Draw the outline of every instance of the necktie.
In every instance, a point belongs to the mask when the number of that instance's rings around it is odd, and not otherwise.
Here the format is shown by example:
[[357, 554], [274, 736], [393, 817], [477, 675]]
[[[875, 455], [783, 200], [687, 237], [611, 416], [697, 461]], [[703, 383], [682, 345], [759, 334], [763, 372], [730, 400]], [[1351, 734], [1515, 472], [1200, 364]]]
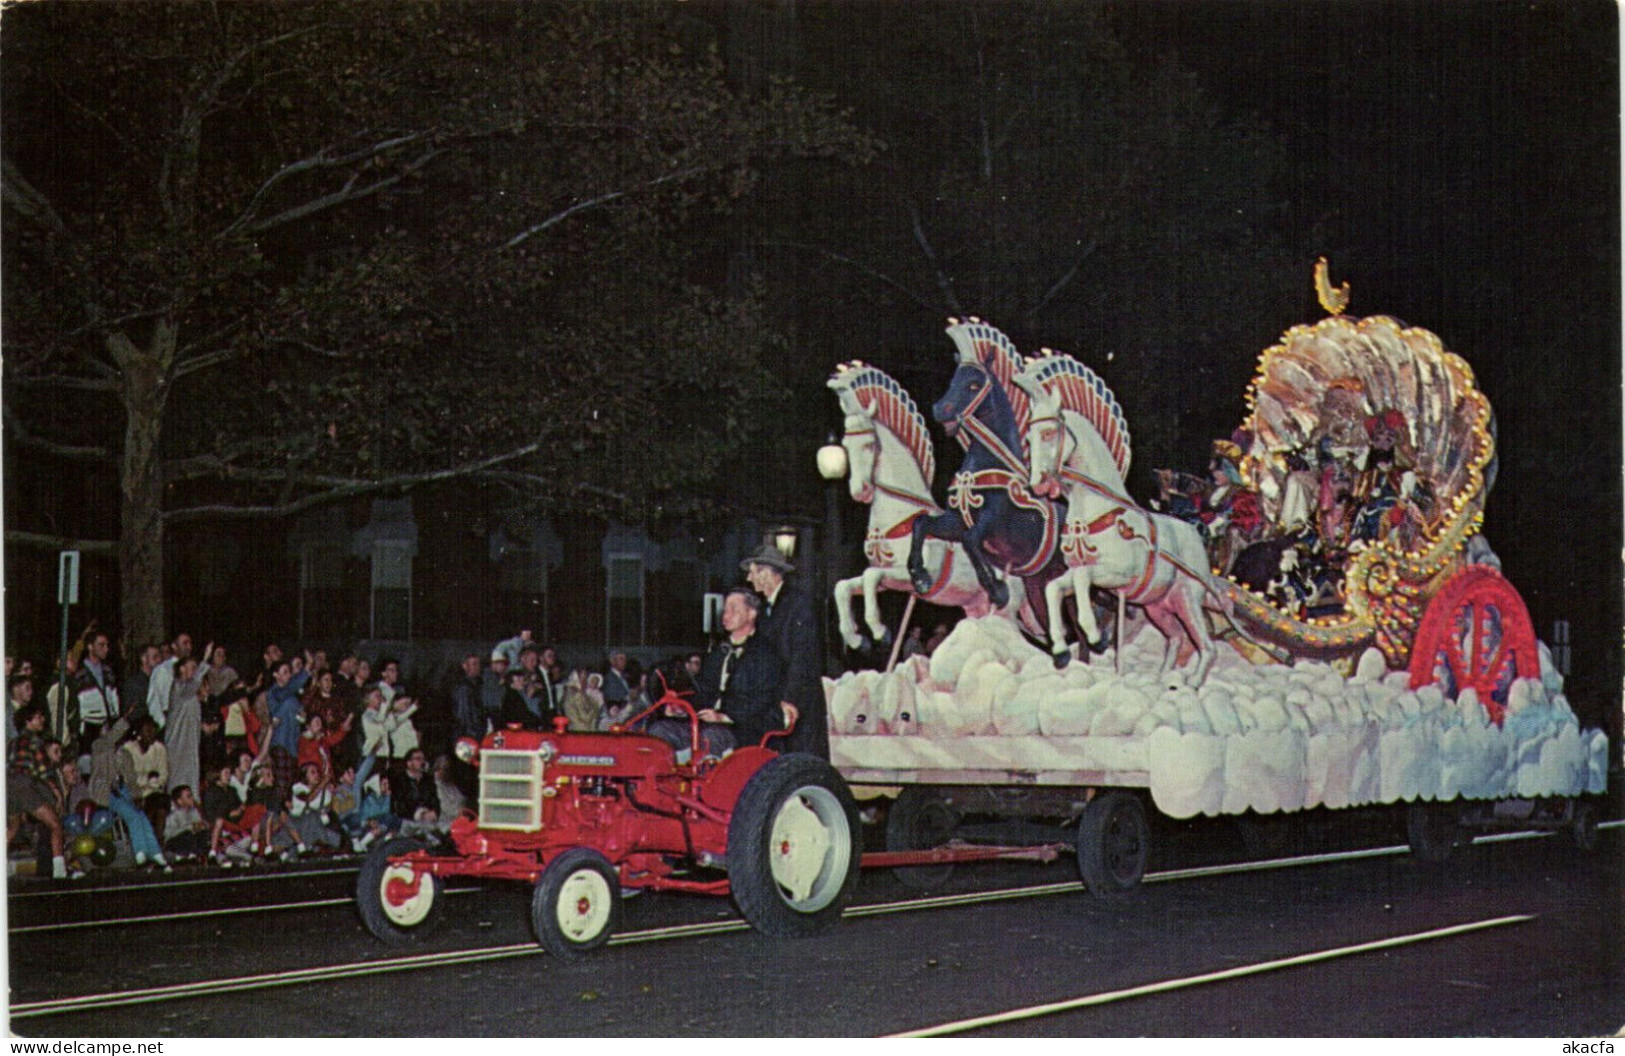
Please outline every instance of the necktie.
[[731, 647], [724, 661], [719, 678], [719, 694], [725, 692], [729, 683], [733, 666], [742, 653], [743, 645]]

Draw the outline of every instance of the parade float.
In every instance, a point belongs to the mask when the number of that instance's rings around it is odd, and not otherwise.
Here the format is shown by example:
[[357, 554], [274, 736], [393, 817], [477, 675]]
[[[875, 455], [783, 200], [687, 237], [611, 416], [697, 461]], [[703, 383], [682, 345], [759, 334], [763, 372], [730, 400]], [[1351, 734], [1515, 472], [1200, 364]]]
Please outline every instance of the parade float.
[[[965, 815], [1042, 817], [1073, 826], [1080, 871], [1093, 891], [1124, 890], [1138, 883], [1147, 862], [1149, 807], [1176, 819], [1401, 804], [1412, 849], [1423, 859], [1443, 859], [1470, 826], [1567, 827], [1583, 847], [1595, 840], [1595, 806], [1584, 797], [1606, 790], [1608, 744], [1602, 731], [1582, 728], [1563, 693], [1563, 679], [1481, 532], [1485, 499], [1495, 475], [1494, 415], [1469, 366], [1431, 333], [1384, 316], [1346, 316], [1347, 288], [1332, 290], [1322, 261], [1315, 276], [1327, 318], [1291, 329], [1260, 357], [1244, 420], [1229, 440], [1217, 442], [1206, 478], [1159, 471], [1159, 500], [1141, 505], [1124, 486], [1132, 452], [1126, 419], [1106, 383], [1085, 364], [1058, 352], [1024, 358], [1004, 334], [980, 320], [950, 321], [956, 373], [932, 414], [967, 452], [941, 503], [932, 496], [932, 446], [926, 418], [894, 378], [860, 361], [840, 366], [828, 381], [843, 410], [852, 499], [870, 505], [866, 572], [836, 588], [841, 633], [850, 646], [863, 641], [851, 600], [861, 591], [869, 634], [886, 638], [876, 591], [890, 588], [966, 611], [934, 653], [826, 680], [832, 763], [850, 783], [900, 788], [887, 823], [888, 850], [944, 849]], [[898, 875], [924, 883], [945, 871], [915, 869]]]
[[[864, 867], [894, 868], [906, 883], [930, 887], [958, 863], [1075, 853], [1083, 882], [1097, 894], [1133, 889], [1148, 865], [1151, 809], [1170, 817], [1294, 815], [1309, 809], [1401, 805], [1416, 855], [1441, 861], [1473, 825], [1568, 829], [1584, 849], [1595, 845], [1595, 795], [1606, 791], [1608, 744], [1602, 731], [1583, 729], [1563, 693], [1563, 679], [1480, 530], [1495, 467], [1494, 416], [1469, 367], [1430, 333], [1381, 316], [1354, 320], [1320, 267], [1316, 276], [1329, 317], [1291, 330], [1261, 356], [1242, 426], [1215, 447], [1206, 478], [1160, 471], [1158, 500], [1142, 506], [1125, 486], [1132, 453], [1127, 419], [1102, 377], [1073, 357], [1050, 351], [1024, 358], [1004, 334], [980, 320], [950, 321], [956, 370], [932, 412], [966, 455], [938, 503], [931, 425], [901, 384], [873, 365], [846, 363], [828, 381], [842, 408], [850, 496], [869, 507], [864, 570], [835, 589], [841, 636], [852, 646], [888, 637], [879, 591], [925, 599], [966, 613], [933, 652], [826, 680], [831, 759], [776, 752], [768, 737], [718, 758], [706, 754], [694, 701], [670, 688], [639, 716], [604, 733], [505, 726], [456, 749], [479, 772], [479, 807], [453, 820], [446, 841], [394, 838], [372, 849], [356, 878], [361, 921], [380, 941], [414, 942], [442, 918], [445, 879], [467, 877], [531, 884], [531, 924], [541, 945], [561, 959], [602, 948], [617, 930], [623, 893], [649, 890], [731, 897], [754, 929], [783, 938], [818, 934], [837, 923]], [[963, 817], [1044, 819], [1068, 838], [1034, 845], [957, 839]], [[891, 788], [883, 851], [864, 852], [853, 785]], [[677, 748], [641, 728], [656, 713], [686, 717], [689, 744]]]

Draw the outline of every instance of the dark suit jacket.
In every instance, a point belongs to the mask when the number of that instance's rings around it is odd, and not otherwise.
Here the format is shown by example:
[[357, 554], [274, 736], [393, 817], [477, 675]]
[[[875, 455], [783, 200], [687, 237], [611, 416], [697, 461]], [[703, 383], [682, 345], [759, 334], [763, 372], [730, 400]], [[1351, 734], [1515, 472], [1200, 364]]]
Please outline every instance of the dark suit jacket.
[[696, 701], [696, 709], [716, 707], [720, 699], [720, 710], [733, 720], [732, 727], [738, 747], [758, 744], [768, 731], [783, 729], [783, 713], [779, 706], [783, 667], [778, 655], [759, 631], [745, 641], [743, 651], [732, 667], [727, 688], [722, 693], [718, 691], [724, 660], [730, 652], [730, 643], [725, 639], [707, 656], [699, 677], [699, 691]]
[[530, 704], [519, 691], [510, 686], [505, 690], [498, 718], [498, 725], [516, 723], [525, 728], [543, 730], [550, 729], [555, 713], [545, 691], [538, 687], [535, 699], [540, 710], [539, 714], [531, 709]]
[[779, 698], [797, 706], [800, 717], [790, 739], [790, 749], [828, 757], [828, 738], [824, 696], [821, 678], [824, 658], [820, 622], [816, 608], [808, 594], [799, 587], [786, 582], [781, 588], [770, 613], [764, 613], [758, 623], [757, 635], [770, 641], [784, 663], [784, 673]]

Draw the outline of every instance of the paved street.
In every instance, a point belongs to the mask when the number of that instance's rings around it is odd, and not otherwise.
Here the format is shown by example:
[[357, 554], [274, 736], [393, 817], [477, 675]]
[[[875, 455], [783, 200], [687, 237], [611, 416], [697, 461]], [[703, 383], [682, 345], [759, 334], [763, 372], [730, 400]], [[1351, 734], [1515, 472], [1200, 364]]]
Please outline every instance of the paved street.
[[[38, 895], [12, 899], [13, 1031], [29, 1035], [116, 1035], [867, 1036], [922, 1030], [1100, 994], [1102, 1003], [980, 1027], [973, 1034], [1080, 1036], [1597, 1036], [1625, 1026], [1625, 964], [1622, 960], [1621, 828], [1605, 829], [1597, 854], [1580, 855], [1564, 836], [1479, 843], [1446, 868], [1425, 868], [1400, 851], [1269, 869], [1228, 869], [1246, 856], [1229, 823], [1214, 821], [1169, 828], [1147, 884], [1130, 897], [1100, 900], [1077, 888], [1070, 858], [1049, 866], [992, 865], [960, 869], [939, 894], [966, 898], [1035, 887], [1038, 893], [951, 905], [879, 907], [921, 899], [882, 870], [865, 873], [856, 908], [831, 935], [798, 942], [770, 940], [740, 927], [693, 935], [693, 926], [738, 921], [727, 901], [649, 894], [627, 901], [620, 941], [581, 964], [560, 964], [535, 949], [528, 932], [528, 891], [505, 884], [453, 888], [442, 927], [418, 947], [384, 948], [363, 931], [346, 896], [354, 874], [336, 867], [252, 881], [154, 886], [58, 901]], [[1378, 815], [1336, 827], [1322, 850], [1392, 847]], [[49, 927], [57, 915], [123, 916], [206, 910], [190, 920], [65, 929]], [[108, 995], [47, 1015], [34, 1003], [83, 995]], [[169, 986], [139, 1003], [120, 1003], [119, 993]], [[304, 983], [266, 975], [317, 969]], [[1386, 940], [1386, 949], [1348, 949]], [[1302, 962], [1254, 971], [1291, 957]]]

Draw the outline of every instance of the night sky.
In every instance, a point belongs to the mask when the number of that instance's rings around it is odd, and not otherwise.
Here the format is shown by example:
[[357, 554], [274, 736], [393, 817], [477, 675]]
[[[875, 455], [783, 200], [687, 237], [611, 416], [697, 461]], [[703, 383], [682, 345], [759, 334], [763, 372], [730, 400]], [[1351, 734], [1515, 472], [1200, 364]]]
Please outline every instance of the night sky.
[[1306, 265], [1322, 253], [1354, 290], [1350, 315], [1387, 314], [1434, 331], [1473, 366], [1498, 415], [1500, 477], [1488, 503], [1485, 532], [1545, 638], [1563, 617], [1574, 623], [1575, 657], [1570, 689], [1577, 706], [1618, 728], [1621, 540], [1619, 57], [1618, 13], [1613, 3], [1261, 3], [1125, 3], [1113, 7], [1114, 23], [1136, 52], [1176, 55], [1223, 107], [1255, 113], [1290, 145], [1296, 207], [1285, 239], [1303, 255], [1304, 315], [1281, 326], [1317, 319]]

